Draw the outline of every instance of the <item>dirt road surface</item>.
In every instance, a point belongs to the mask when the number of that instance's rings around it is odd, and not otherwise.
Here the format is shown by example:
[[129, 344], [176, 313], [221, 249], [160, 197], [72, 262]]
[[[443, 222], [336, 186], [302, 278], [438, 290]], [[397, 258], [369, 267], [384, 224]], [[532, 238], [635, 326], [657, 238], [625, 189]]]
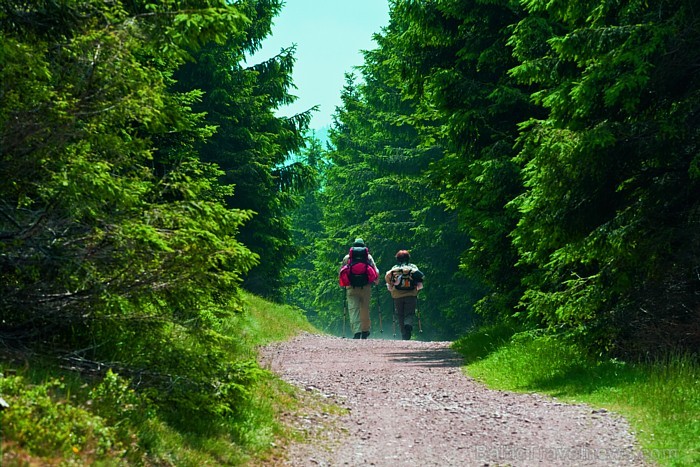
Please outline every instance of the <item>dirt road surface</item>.
[[284, 446], [284, 459], [275, 460], [275, 464], [293, 466], [608, 466], [616, 465], [633, 466], [647, 465], [625, 420], [615, 414], [590, 406], [565, 404], [546, 396], [490, 390], [464, 374], [460, 357], [449, 348], [450, 342], [428, 342], [372, 339], [360, 340], [305, 334], [288, 342], [271, 345], [261, 350], [261, 362], [284, 379], [318, 398], [348, 410], [343, 414], [311, 407], [302, 414], [291, 414], [289, 422], [307, 434], [309, 442]]

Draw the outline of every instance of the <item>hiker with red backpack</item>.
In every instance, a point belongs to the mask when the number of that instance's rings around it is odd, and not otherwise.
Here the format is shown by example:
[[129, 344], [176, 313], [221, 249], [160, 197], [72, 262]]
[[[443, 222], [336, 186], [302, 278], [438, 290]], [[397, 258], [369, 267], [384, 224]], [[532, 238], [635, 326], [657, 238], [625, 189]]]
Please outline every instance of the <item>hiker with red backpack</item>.
[[356, 238], [348, 253], [343, 259], [339, 275], [339, 284], [346, 289], [346, 295], [348, 306], [348, 312], [350, 324], [354, 339], [367, 339], [370, 334], [370, 321], [369, 310], [372, 284], [378, 284], [379, 276], [379, 271], [362, 238]]
[[398, 321], [399, 329], [402, 334], [402, 339], [407, 340], [411, 339], [413, 328], [413, 321], [416, 314], [418, 293], [422, 289], [423, 285], [424, 274], [418, 268], [415, 264], [410, 263], [410, 253], [406, 250], [400, 250], [395, 254], [397, 264], [388, 271], [385, 275], [385, 282], [394, 302], [394, 319]]

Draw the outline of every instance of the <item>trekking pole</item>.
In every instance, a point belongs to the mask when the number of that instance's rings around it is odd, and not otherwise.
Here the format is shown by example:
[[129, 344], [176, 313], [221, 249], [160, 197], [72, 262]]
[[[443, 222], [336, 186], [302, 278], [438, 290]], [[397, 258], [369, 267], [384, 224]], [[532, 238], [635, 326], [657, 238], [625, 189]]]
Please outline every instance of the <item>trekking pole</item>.
[[418, 305], [418, 299], [417, 297], [416, 306], [416, 314], [418, 322], [419, 333], [423, 333], [422, 327], [421, 324], [421, 320], [420, 313]]
[[377, 296], [377, 300], [378, 308], [379, 319], [380, 333], [384, 334], [383, 333], [382, 316], [380, 304], [381, 300], [379, 296]]
[[347, 294], [345, 289], [344, 288], [342, 289], [343, 293], [343, 330], [342, 337], [345, 338], [346, 336], [346, 325], [347, 305]]

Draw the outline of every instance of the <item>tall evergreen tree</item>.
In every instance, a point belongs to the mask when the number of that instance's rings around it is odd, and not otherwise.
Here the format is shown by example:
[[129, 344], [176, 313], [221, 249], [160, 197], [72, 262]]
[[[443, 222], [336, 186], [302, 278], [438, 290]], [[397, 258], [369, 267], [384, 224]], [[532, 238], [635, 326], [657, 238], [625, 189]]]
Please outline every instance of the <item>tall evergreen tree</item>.
[[256, 256], [236, 239], [239, 228], [253, 213], [225, 206], [230, 187], [219, 183], [219, 167], [200, 160], [195, 150], [213, 131], [192, 108], [202, 96], [198, 91], [172, 92], [173, 74], [201, 46], [243, 33], [249, 22], [237, 7], [224, 0], [149, 3], [92, 0], [72, 1], [0, 1], [0, 169], [0, 339], [6, 347], [66, 358], [74, 367], [105, 371], [111, 367], [125, 377], [139, 375], [139, 388], [159, 386], [149, 396], [166, 410], [177, 402], [180, 408], [218, 421], [237, 411], [249, 373], [245, 368], [236, 371], [215, 352], [219, 322], [236, 310], [236, 294], [242, 275], [256, 264]]
[[520, 15], [516, 2], [504, 0], [488, 2], [435, 1], [418, 2], [394, 1], [391, 13], [392, 21], [397, 22], [394, 58], [403, 79], [403, 93], [419, 101], [415, 118], [421, 121], [443, 122], [437, 126], [422, 125], [425, 139], [440, 141], [447, 151], [430, 167], [430, 175], [438, 186], [444, 206], [458, 215], [460, 227], [470, 240], [453, 246], [462, 255], [462, 265], [472, 278], [488, 288], [478, 307], [482, 314], [493, 317], [508, 317], [518, 302], [522, 290], [520, 282], [521, 274], [515, 267], [518, 257], [509, 235], [517, 223], [518, 214], [507, 205], [521, 190], [518, 167], [512, 160], [519, 123], [530, 116], [534, 109], [528, 102], [528, 92], [509, 77], [508, 70], [516, 63], [507, 44], [510, 27]]
[[527, 311], [553, 325], [575, 327], [589, 340], [594, 339], [621, 352], [646, 353], [670, 343], [691, 348], [700, 344], [698, 263], [700, 187], [697, 166], [699, 79], [696, 72], [700, 35], [696, 6], [693, 1], [569, 2], [526, 2], [529, 15], [514, 28], [513, 45], [521, 64], [513, 70], [519, 81], [537, 84], [541, 89], [532, 96], [550, 112], [546, 118], [533, 118], [524, 129], [519, 159], [524, 166], [527, 190], [516, 202], [523, 216], [514, 236], [524, 263], [537, 265], [537, 273], [528, 277]]
[[[393, 51], [385, 35], [379, 34], [374, 37], [380, 47], [365, 53], [365, 64], [360, 68], [361, 80], [350, 74], [342, 94], [343, 106], [337, 110], [331, 136], [334, 146], [328, 153], [330, 163], [322, 194], [324, 236], [317, 244], [319, 266], [316, 271], [324, 276], [315, 277], [317, 303], [327, 303], [326, 313], [321, 312], [321, 319], [327, 323], [339, 323], [341, 294], [337, 292], [337, 267], [351, 240], [358, 235], [368, 241], [371, 251], [381, 270], [386, 271], [395, 263], [394, 256], [397, 250], [408, 248], [428, 275], [430, 285], [421, 295], [421, 306], [426, 324], [426, 337], [453, 338], [457, 330], [466, 330], [470, 320], [470, 300], [465, 298], [475, 291], [475, 287], [456, 274], [459, 256], [454, 254], [454, 242], [467, 240], [456, 229], [455, 216], [444, 211], [429, 178], [424, 175], [429, 163], [443, 152], [434, 144], [422, 145], [419, 133], [414, 125], [415, 102], [403, 98], [397, 85], [400, 80], [394, 68], [386, 66]], [[382, 282], [374, 295], [377, 309], [383, 309], [387, 319], [391, 316], [392, 302]], [[373, 306], [372, 312], [376, 332], [377, 316]]]
[[291, 118], [277, 117], [274, 112], [282, 105], [293, 102], [294, 98], [289, 92], [292, 87], [291, 74], [294, 61], [294, 48], [283, 49], [277, 56], [251, 66], [244, 66], [244, 59], [258, 48], [262, 39], [269, 33], [272, 19], [282, 6], [281, 0], [258, 1], [250, 0], [236, 3], [252, 22], [241, 34], [231, 36], [224, 45], [212, 44], [195, 54], [196, 61], [180, 69], [177, 76], [179, 90], [199, 89], [204, 92], [203, 100], [194, 108], [206, 114], [205, 122], [216, 128], [216, 133], [197, 149], [203, 160], [215, 163], [225, 172], [220, 182], [235, 186], [234, 195], [227, 198], [227, 204], [233, 208], [253, 211], [256, 215], [240, 230], [239, 239], [261, 258], [259, 264], [246, 275], [244, 286], [250, 291], [274, 299], [280, 299], [285, 268], [294, 259], [295, 251], [289, 247], [292, 239], [290, 213], [294, 206], [292, 193], [299, 183], [309, 179], [310, 171], [301, 164], [285, 165], [288, 155], [304, 145], [303, 135], [308, 127], [311, 110]]
[[354, 75], [346, 74], [346, 83], [341, 93], [342, 106], [336, 110], [330, 136], [333, 147], [327, 154], [329, 163], [324, 180], [324, 185], [320, 197], [323, 213], [322, 224], [325, 235], [316, 241], [317, 259], [318, 266], [312, 285], [316, 298], [316, 305], [321, 314], [321, 319], [327, 323], [336, 323], [335, 330], [340, 328], [343, 295], [338, 287], [338, 271], [342, 259], [355, 237], [365, 238], [374, 257], [377, 253], [374, 244], [374, 237], [368, 232], [373, 200], [367, 194], [367, 185], [379, 175], [369, 167], [366, 161], [366, 154], [370, 151], [366, 131], [359, 123], [368, 117]]
[[296, 251], [297, 257], [287, 270], [285, 277], [285, 302], [299, 307], [305, 310], [307, 318], [321, 327], [324, 326], [317, 320], [318, 310], [316, 306], [315, 288], [313, 280], [318, 262], [316, 244], [323, 236], [323, 229], [321, 223], [323, 213], [320, 201], [321, 191], [325, 183], [325, 173], [327, 166], [325, 151], [320, 140], [312, 134], [309, 138], [307, 146], [300, 155], [294, 158], [294, 162], [300, 162], [314, 171], [315, 184], [309, 186], [298, 196], [299, 200], [292, 214], [292, 243], [291, 248]]
[[458, 229], [456, 212], [444, 209], [439, 191], [439, 185], [430, 174], [430, 167], [441, 159], [445, 152], [443, 142], [438, 136], [442, 123], [438, 117], [424, 112], [419, 100], [405, 95], [405, 82], [397, 55], [402, 49], [396, 44], [403, 24], [392, 19], [382, 33], [374, 35], [378, 48], [365, 52], [365, 61], [361, 69], [364, 83], [362, 89], [366, 103], [372, 110], [370, 122], [377, 148], [368, 162], [381, 176], [373, 182], [374, 196], [380, 201], [373, 217], [376, 228], [383, 239], [385, 271], [394, 264], [394, 254], [400, 249], [409, 249], [421, 268], [428, 276], [429, 287], [422, 292], [420, 303], [430, 336], [442, 338], [452, 338], [467, 329], [473, 321], [473, 305], [483, 292], [479, 286], [459, 269], [460, 255], [455, 246], [468, 244], [468, 237]]

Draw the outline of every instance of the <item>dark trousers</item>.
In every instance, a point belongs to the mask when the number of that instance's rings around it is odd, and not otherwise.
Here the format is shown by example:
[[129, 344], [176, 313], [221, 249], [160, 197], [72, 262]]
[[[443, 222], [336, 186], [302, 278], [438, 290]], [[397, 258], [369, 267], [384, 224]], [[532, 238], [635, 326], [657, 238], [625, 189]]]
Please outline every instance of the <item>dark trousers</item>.
[[411, 336], [417, 304], [417, 296], [405, 296], [407, 297], [395, 298], [394, 301], [394, 309], [395, 317], [404, 340], [409, 340]]

